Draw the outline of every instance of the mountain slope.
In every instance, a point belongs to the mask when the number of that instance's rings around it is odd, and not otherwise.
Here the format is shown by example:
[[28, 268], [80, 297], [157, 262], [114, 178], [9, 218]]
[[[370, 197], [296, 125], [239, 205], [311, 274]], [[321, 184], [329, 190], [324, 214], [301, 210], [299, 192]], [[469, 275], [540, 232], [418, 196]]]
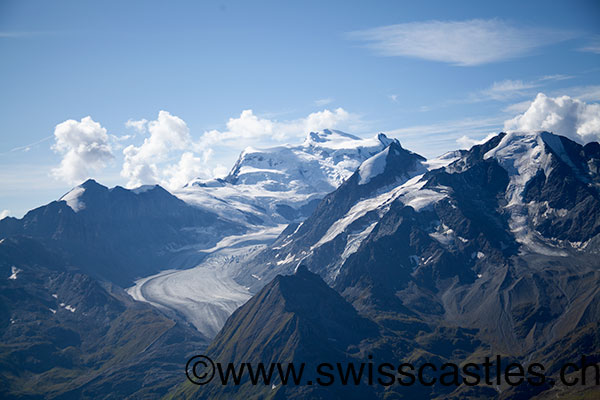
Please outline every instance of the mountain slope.
[[0, 237], [8, 237], [16, 235], [27, 235], [41, 241], [48, 246], [60, 250], [71, 264], [76, 264], [84, 272], [125, 286], [137, 277], [146, 276], [173, 265], [178, 267], [193, 266], [203, 257], [202, 253], [189, 251], [189, 246], [202, 246], [208, 248], [214, 245], [220, 236], [242, 232], [242, 228], [238, 225], [220, 218], [214, 214], [189, 205], [169, 193], [158, 185], [129, 190], [119, 187], [109, 189], [90, 179], [58, 200], [29, 212], [21, 219], [7, 218], [0, 221]]
[[[412, 174], [393, 173], [380, 166], [361, 167], [351, 178], [323, 200], [312, 215], [300, 225], [290, 225], [275, 242], [248, 264], [249, 271], [264, 279], [280, 272], [287, 273], [300, 263], [319, 274], [365, 317], [379, 325], [380, 336], [359, 345], [360, 351], [377, 353], [385, 347], [392, 363], [406, 360], [465, 363], [496, 354], [526, 364], [534, 357], [544, 362], [554, 377], [562, 362], [577, 362], [583, 351], [592, 357], [597, 351], [598, 336], [594, 331], [600, 321], [600, 275], [596, 256], [600, 252], [598, 164], [600, 160], [597, 144], [580, 145], [565, 138], [545, 132], [500, 134], [481, 145], [446, 158], [449, 163], [417, 161], [423, 168]], [[501, 398], [542, 396], [550, 387], [485, 387], [449, 389], [435, 385], [415, 392], [386, 389], [388, 396], [439, 398], [487, 397], [495, 395]], [[257, 321], [264, 317], [254, 311], [243, 316], [235, 315], [238, 325], [246, 318]], [[350, 254], [346, 250], [359, 231], [363, 233]], [[376, 177], [368, 181], [360, 172], [381, 171], [367, 176]], [[377, 176], [386, 176], [387, 182], [375, 186]], [[247, 284], [252, 281], [243, 273], [238, 279]], [[381, 162], [378, 156], [362, 165]], [[374, 186], [362, 192], [361, 183]], [[560, 347], [560, 359], [553, 357]], [[324, 252], [319, 249], [332, 242]], [[386, 393], [374, 393], [383, 399]], [[246, 346], [235, 350], [244, 353]], [[230, 346], [238, 342], [231, 337]]]
[[167, 392], [181, 378], [181, 365], [187, 357], [206, 346], [207, 339], [181, 321], [172, 320], [146, 304], [134, 302], [118, 287], [99, 284], [96, 280], [78, 272], [72, 272], [61, 256], [31, 238], [13, 237], [0, 240], [0, 389], [2, 399], [77, 399], [110, 399], [158, 397]]
[[[351, 359], [350, 352], [354, 352], [361, 341], [377, 335], [377, 327], [371, 322], [359, 316], [354, 309], [316, 275], [301, 266], [293, 276], [278, 276], [232, 315], [206, 352], [214, 361], [231, 362], [238, 366], [245, 362], [256, 365], [261, 362], [267, 364], [276, 362], [306, 364], [302, 381], [316, 380], [314, 372], [317, 364], [324, 362], [339, 362]], [[231, 398], [231, 390], [235, 390], [237, 397], [257, 398], [295, 398], [342, 399], [352, 395], [373, 398], [373, 392], [358, 388], [346, 388], [338, 384], [331, 387], [282, 385], [278, 377], [271, 385], [260, 384], [254, 387], [246, 376], [237, 387], [229, 388], [216, 382], [200, 387], [186, 384], [174, 396], [178, 398], [204, 398], [208, 399]]]
[[[339, 266], [357, 249], [361, 242], [370, 232], [379, 216], [377, 210], [372, 207], [372, 195], [384, 193], [393, 187], [397, 187], [407, 183], [413, 177], [423, 173], [426, 169], [425, 158], [404, 149], [397, 140], [391, 142], [384, 150], [368, 159], [336, 190], [325, 197], [310, 217], [300, 224], [290, 225], [282, 234], [279, 239], [257, 257], [241, 271], [237, 279], [251, 287], [260, 287], [262, 281], [268, 281], [277, 273], [284, 273], [294, 269], [300, 259], [311, 259], [311, 264], [320, 266], [315, 271], [320, 273], [329, 282], [337, 276]], [[330, 257], [333, 251], [339, 257]]]

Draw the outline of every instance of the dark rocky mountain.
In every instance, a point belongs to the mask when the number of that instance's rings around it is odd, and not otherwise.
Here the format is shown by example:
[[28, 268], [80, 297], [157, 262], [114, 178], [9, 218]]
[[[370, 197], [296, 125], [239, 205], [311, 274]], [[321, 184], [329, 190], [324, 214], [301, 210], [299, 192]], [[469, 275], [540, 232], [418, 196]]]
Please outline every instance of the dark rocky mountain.
[[[361, 168], [334, 192], [324, 198], [310, 218], [287, 228], [279, 238], [248, 265], [248, 271], [266, 281], [279, 272], [287, 273], [301, 263], [322, 276], [362, 316], [377, 324], [380, 334], [358, 345], [358, 354], [384, 354], [386, 362], [453, 362], [459, 364], [498, 354], [513, 362], [541, 362], [553, 377], [564, 362], [578, 362], [582, 354], [598, 360], [600, 337], [600, 271], [597, 259], [600, 250], [598, 165], [600, 161], [597, 142], [582, 146], [565, 138], [545, 132], [536, 134], [503, 133], [463, 153], [443, 167], [426, 169], [417, 155], [404, 154], [399, 158], [415, 160], [392, 171], [390, 154], [402, 154], [389, 151], [381, 185], [374, 178], [362, 188]], [[391, 387], [374, 391], [377, 398], [545, 398], [553, 394], [568, 392], [568, 388], [536, 387], [485, 386], [450, 388], [435, 385], [431, 387]], [[278, 337], [281, 333], [260, 322], [266, 317], [254, 309], [241, 308], [229, 319], [223, 332], [244, 332], [245, 338], [260, 335]], [[225, 336], [219, 335], [219, 348], [234, 348], [237, 354], [245, 354], [250, 345], [232, 334], [224, 344]], [[245, 284], [261, 285], [243, 272], [238, 279]], [[597, 389], [576, 389], [587, 396], [598, 394]], [[304, 386], [284, 397], [301, 396]], [[276, 308], [268, 317], [282, 316]], [[257, 302], [263, 290], [247, 304]], [[410, 174], [410, 166], [423, 165]], [[274, 353], [284, 350], [283, 344]]]
[[210, 248], [224, 235], [243, 232], [240, 227], [209, 212], [189, 205], [157, 185], [128, 190], [118, 186], [110, 189], [92, 180], [88, 180], [58, 200], [28, 212], [22, 219], [6, 218], [0, 221], [0, 238], [22, 235], [37, 239], [56, 251], [61, 252], [71, 265], [77, 265], [84, 273], [113, 282], [125, 287], [136, 277], [146, 276], [174, 265], [181, 267], [196, 265], [202, 253], [187, 251], [192, 246], [203, 245]]
[[[549, 376], [556, 377], [561, 365], [587, 355], [593, 363], [600, 361], [600, 271], [597, 259], [600, 247], [600, 147], [596, 142], [583, 146], [551, 133], [502, 133], [483, 144], [428, 161], [381, 135], [356, 147], [358, 138], [333, 131], [310, 136], [300, 148], [285, 147], [268, 152], [250, 151], [235, 171], [236, 180], [218, 185], [242, 185], [249, 200], [256, 192], [255, 180], [270, 190], [273, 209], [256, 212], [267, 219], [248, 218], [250, 210], [229, 221], [222, 212], [248, 203], [231, 202], [218, 212], [190, 205], [192, 197], [222, 202], [209, 191], [197, 193], [203, 186], [192, 184], [185, 202], [156, 185], [137, 189], [107, 188], [91, 180], [44, 207], [32, 210], [23, 219], [6, 218], [0, 221], [0, 392], [2, 398], [241, 398], [303, 399], [308, 398], [405, 398], [554, 398], [558, 396], [598, 396], [597, 388], [575, 388], [548, 384], [541, 386], [478, 385], [474, 387], [351, 385], [251, 385], [247, 380], [236, 386], [182, 384], [186, 359], [202, 352], [223, 363], [307, 363], [305, 379], [314, 380], [314, 363], [356, 362], [433, 364], [480, 362], [487, 356], [503, 355], [504, 362], [543, 363]], [[167, 268], [193, 266], [204, 256], [197, 249], [213, 247], [223, 236], [240, 235], [269, 219], [293, 221], [274, 242], [237, 270], [236, 281], [257, 294], [235, 312], [212, 343], [173, 313], [166, 313], [150, 305], [133, 301], [122, 289], [136, 278]], [[282, 163], [287, 176], [303, 176], [302, 184], [289, 192], [306, 194], [287, 217], [278, 208], [289, 194], [280, 182], [273, 186], [270, 178], [288, 179], [272, 169], [290, 150], [317, 157], [316, 162]], [[323, 198], [304, 222], [298, 222], [314, 205], [314, 192], [302, 192], [321, 174], [329, 185], [348, 172], [345, 160], [365, 162], [335, 190]]]
[[[358, 354], [360, 343], [378, 335], [377, 325], [358, 315], [355, 309], [317, 275], [300, 266], [294, 275], [276, 277], [249, 301], [234, 312], [207, 350], [207, 354], [215, 361], [232, 362], [238, 367], [242, 363], [289, 363], [306, 364], [303, 382], [316, 382], [315, 370], [318, 363], [351, 361]], [[270, 384], [252, 385], [247, 375], [238, 386], [230, 387], [214, 382], [201, 387], [189, 384], [184, 385], [172, 397], [177, 398], [228, 399], [232, 397], [265, 398], [283, 398], [344, 399], [350, 397], [375, 398], [370, 389], [345, 387], [339, 384], [326, 387], [305, 384], [300, 391], [293, 385], [282, 385], [278, 377]]]
[[94, 399], [159, 398], [181, 379], [181, 362], [206, 346], [207, 340], [184, 322], [169, 318], [147, 304], [134, 302], [119, 288], [110, 284], [102, 284], [90, 277], [74, 270], [62, 257], [31, 238], [13, 237], [0, 240], [0, 385], [0, 397], [4, 399]]

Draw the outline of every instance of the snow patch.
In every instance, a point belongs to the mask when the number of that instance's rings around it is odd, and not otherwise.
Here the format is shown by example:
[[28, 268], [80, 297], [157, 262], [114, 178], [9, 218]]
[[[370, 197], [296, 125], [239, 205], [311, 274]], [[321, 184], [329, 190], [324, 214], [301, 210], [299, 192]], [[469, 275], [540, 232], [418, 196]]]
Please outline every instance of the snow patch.
[[429, 234], [429, 236], [437, 241], [441, 244], [447, 247], [454, 243], [454, 237], [455, 235], [453, 230], [445, 225], [446, 224], [441, 224], [437, 231]]
[[130, 190], [134, 193], [137, 194], [139, 194], [144, 193], [152, 190], [156, 188], [158, 186], [156, 185], [143, 185], [136, 188]]
[[85, 192], [85, 187], [78, 186], [73, 189], [69, 192], [60, 198], [59, 201], [65, 201], [66, 203], [74, 212], [78, 212], [85, 208], [85, 204], [80, 199], [81, 195]]
[[11, 275], [7, 278], [10, 280], [16, 280], [18, 276], [19, 272], [23, 271], [15, 266], [11, 266]]
[[[343, 252], [341, 256], [341, 260], [340, 265], [351, 255], [358, 251], [358, 249], [364, 240], [372, 231], [379, 221], [375, 221], [363, 230], [356, 233], [348, 234], [346, 245]], [[339, 270], [334, 274], [334, 279], [339, 272]]]
[[358, 170], [359, 176], [360, 176], [359, 185], [363, 185], [368, 183], [375, 177], [383, 173], [385, 169], [387, 162], [387, 158], [390, 150], [390, 146], [383, 151], [370, 158], [361, 164]]
[[296, 259], [295, 258], [291, 253], [289, 254], [288, 254], [284, 260], [277, 261], [277, 265], [287, 264], [292, 262]]

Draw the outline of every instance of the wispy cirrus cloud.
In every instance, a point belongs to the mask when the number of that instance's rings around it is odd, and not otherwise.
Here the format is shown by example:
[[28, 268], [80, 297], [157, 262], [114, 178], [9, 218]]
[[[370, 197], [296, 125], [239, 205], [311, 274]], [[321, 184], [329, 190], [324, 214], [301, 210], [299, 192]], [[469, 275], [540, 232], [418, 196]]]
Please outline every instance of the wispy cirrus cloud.
[[532, 82], [525, 82], [521, 80], [513, 80], [507, 79], [500, 81], [494, 82], [489, 88], [485, 89], [481, 92], [484, 98], [496, 100], [505, 100], [516, 95], [525, 95], [527, 90], [537, 87], [539, 84]]
[[464, 102], [470, 103], [493, 100], [498, 101], [506, 101], [521, 97], [530, 97], [534, 95], [538, 92], [537, 88], [544, 87], [558, 81], [562, 81], [573, 78], [573, 76], [561, 74], [547, 75], [533, 80], [507, 79], [495, 81], [488, 87], [482, 90], [470, 94]]
[[502, 128], [505, 118], [501, 116], [495, 116], [493, 117], [484, 117], [466, 118], [455, 120], [451, 120], [425, 125], [418, 125], [385, 131], [388, 134], [399, 139], [403, 146], [412, 150], [428, 158], [437, 156], [456, 147], [457, 142], [462, 146], [466, 146], [468, 140], [473, 141], [477, 141], [482, 139], [493, 133], [498, 133]]
[[463, 21], [429, 21], [398, 24], [351, 32], [347, 35], [349, 39], [364, 42], [380, 56], [403, 56], [447, 63], [459, 66], [476, 66], [525, 56], [537, 48], [571, 39], [579, 35], [575, 32], [543, 28], [519, 27], [498, 19], [475, 19]]
[[589, 40], [587, 44], [583, 46], [578, 49], [580, 51], [598, 54], [600, 54], [600, 35], [595, 35]]

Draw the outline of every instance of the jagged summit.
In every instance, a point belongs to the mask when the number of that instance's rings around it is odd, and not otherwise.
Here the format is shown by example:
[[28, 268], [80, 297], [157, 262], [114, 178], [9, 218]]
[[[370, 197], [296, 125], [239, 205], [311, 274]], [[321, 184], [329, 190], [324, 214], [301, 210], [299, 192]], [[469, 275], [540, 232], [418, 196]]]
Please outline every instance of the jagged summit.
[[357, 171], [360, 177], [359, 184], [362, 185], [368, 183], [377, 176], [385, 173], [393, 175], [407, 175], [413, 172], [424, 172], [425, 166], [419, 165], [427, 159], [417, 154], [407, 150], [402, 147], [398, 140], [393, 140], [384, 150], [368, 159], [360, 165]]

